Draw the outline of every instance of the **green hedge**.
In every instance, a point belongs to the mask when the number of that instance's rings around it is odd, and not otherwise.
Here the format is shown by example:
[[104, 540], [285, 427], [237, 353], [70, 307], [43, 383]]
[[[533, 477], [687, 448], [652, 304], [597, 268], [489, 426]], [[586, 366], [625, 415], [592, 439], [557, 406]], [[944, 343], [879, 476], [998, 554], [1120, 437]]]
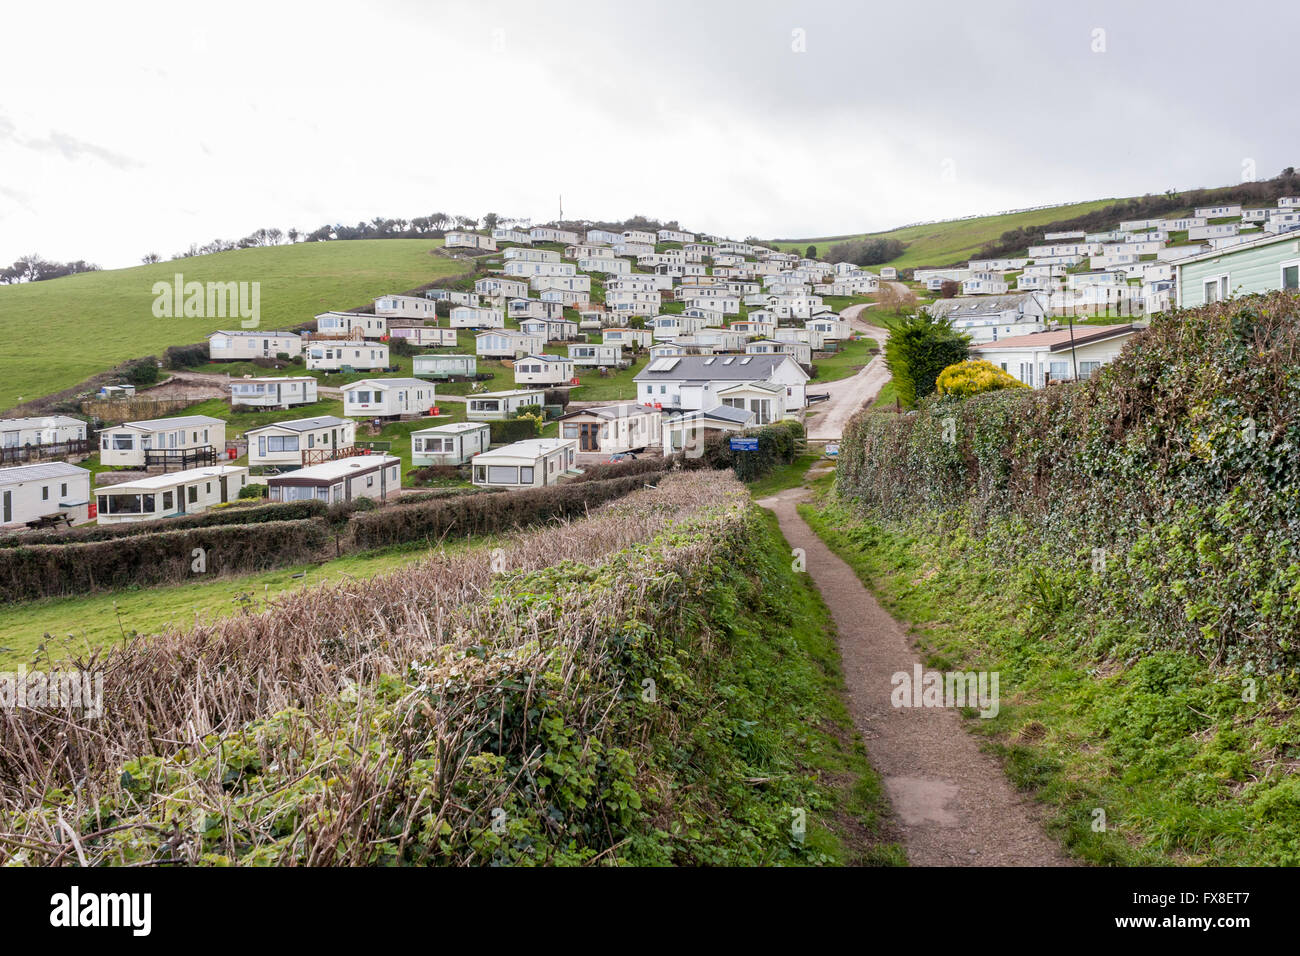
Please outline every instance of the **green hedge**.
[[[0, 551], [0, 590], [9, 600], [25, 600], [99, 590], [156, 585], [204, 578], [209, 575], [255, 572], [305, 562], [333, 554], [333, 535], [327, 521], [321, 517], [301, 520], [194, 528], [106, 540], [10, 548]], [[202, 549], [202, 568], [195, 570], [196, 549]]]
[[574, 517], [606, 501], [622, 496], [647, 484], [646, 476], [632, 475], [605, 481], [575, 482], [502, 494], [471, 495], [459, 498], [408, 505], [394, 505], [368, 513], [355, 515], [351, 522], [350, 548], [365, 550], [418, 540], [436, 541], [446, 536], [467, 537], [498, 533], [556, 518]]
[[508, 444], [537, 437], [536, 425], [533, 420], [510, 419], [502, 421], [492, 421], [488, 423], [490, 428], [490, 439], [493, 444]]
[[321, 516], [327, 512], [329, 506], [319, 501], [308, 501], [268, 504], [259, 506], [218, 508], [196, 515], [147, 521], [102, 525], [86, 525], [65, 529], [0, 536], [0, 549], [6, 548], [110, 540], [194, 528], [292, 521]]
[[887, 521], [950, 521], [981, 537], [990, 519], [1008, 519], [1024, 530], [1008, 544], [1007, 567], [1032, 566], [1042, 588], [1146, 637], [1148, 650], [1177, 649], [1232, 666], [1277, 671], [1300, 666], [1300, 375], [1300, 297], [1277, 292], [1159, 316], [1100, 375], [1087, 383], [929, 400], [913, 415], [862, 412], [847, 425], [837, 464], [837, 490]]

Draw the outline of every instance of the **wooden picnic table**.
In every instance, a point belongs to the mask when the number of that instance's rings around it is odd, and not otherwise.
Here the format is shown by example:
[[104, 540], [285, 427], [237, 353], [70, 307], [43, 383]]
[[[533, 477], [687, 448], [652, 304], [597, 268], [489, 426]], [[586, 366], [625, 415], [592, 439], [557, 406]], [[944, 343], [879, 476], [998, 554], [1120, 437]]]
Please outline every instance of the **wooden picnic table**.
[[38, 530], [55, 527], [61, 524], [70, 527], [72, 525], [70, 515], [65, 512], [56, 513], [39, 516], [37, 518], [27, 521], [26, 524], [29, 529]]

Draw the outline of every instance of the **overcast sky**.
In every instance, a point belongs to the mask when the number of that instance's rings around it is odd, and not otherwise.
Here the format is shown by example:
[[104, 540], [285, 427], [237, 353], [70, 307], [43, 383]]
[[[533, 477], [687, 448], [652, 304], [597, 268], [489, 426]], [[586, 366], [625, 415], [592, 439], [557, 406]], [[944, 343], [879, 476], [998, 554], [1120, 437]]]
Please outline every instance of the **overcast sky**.
[[110, 268], [270, 226], [308, 231], [322, 224], [446, 212], [554, 219], [562, 193], [566, 218], [616, 219], [640, 213], [727, 235], [793, 238], [874, 230], [917, 221], [1053, 203], [1239, 181], [1251, 160], [1260, 179], [1300, 162], [1300, 124], [1297, 120], [1290, 48], [1300, 26], [1300, 4], [1273, 2], [921, 2], [870, 4], [821, 0], [717, 2], [439, 2], [150, 4], [97, 2], [9, 6], [0, 66], [0, 263], [33, 252], [57, 260], [85, 258]]

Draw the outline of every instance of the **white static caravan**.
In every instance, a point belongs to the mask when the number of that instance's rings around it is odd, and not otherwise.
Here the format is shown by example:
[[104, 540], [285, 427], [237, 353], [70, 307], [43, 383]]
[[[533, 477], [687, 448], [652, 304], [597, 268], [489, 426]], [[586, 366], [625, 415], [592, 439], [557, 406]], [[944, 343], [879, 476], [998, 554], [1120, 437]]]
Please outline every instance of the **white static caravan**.
[[[474, 287], [476, 294], [494, 300], [501, 300], [513, 298], [526, 298], [529, 290], [529, 284], [523, 280], [494, 276], [488, 276], [476, 280]], [[473, 302], [466, 301], [454, 304], [467, 305], [475, 305]]]
[[390, 331], [390, 337], [403, 339], [411, 345], [416, 347], [431, 348], [454, 347], [459, 344], [456, 329], [425, 325], [414, 325], [412, 326], [391, 326]]
[[560, 253], [552, 250], [524, 248], [512, 248], [504, 251], [503, 257], [505, 261], [558, 262], [562, 259]]
[[546, 343], [545, 336], [530, 335], [514, 330], [480, 332], [475, 338], [475, 351], [478, 356], [516, 359], [530, 353], [544, 350]]
[[451, 328], [484, 329], [500, 329], [505, 327], [505, 320], [504, 313], [496, 309], [467, 306], [455, 306], [450, 311], [449, 324]]
[[558, 419], [561, 438], [577, 440], [579, 453], [596, 453], [610, 455], [624, 452], [637, 451], [661, 444], [662, 411], [649, 406], [629, 402], [605, 406], [590, 407], [567, 414]]
[[286, 409], [294, 405], [310, 404], [318, 401], [318, 384], [316, 379], [310, 376], [292, 377], [248, 377], [230, 383], [232, 407], [239, 406]]
[[523, 245], [531, 245], [533, 240], [530, 234], [521, 230], [504, 227], [495, 227], [492, 231], [492, 239], [499, 243], [508, 242]]
[[513, 368], [515, 385], [552, 386], [567, 384], [573, 379], [575, 366], [573, 360], [565, 356], [550, 354], [530, 354], [517, 361]]
[[340, 451], [351, 449], [355, 445], [356, 422], [334, 416], [320, 416], [311, 418], [273, 423], [245, 432], [248, 443], [248, 460], [250, 467], [283, 467], [296, 468], [316, 458], [332, 458]]
[[282, 353], [294, 358], [301, 354], [303, 349], [302, 339], [296, 332], [272, 331], [263, 332], [218, 330], [208, 336], [210, 361], [237, 361], [258, 358], [274, 358]]
[[520, 441], [476, 456], [472, 460], [472, 480], [475, 485], [487, 487], [519, 488], [538, 487], [555, 484], [576, 466], [577, 441], [555, 438], [543, 438]]
[[183, 462], [187, 455], [200, 456], [209, 452], [214, 456], [224, 451], [226, 422], [209, 416], [195, 415], [130, 422], [100, 431], [100, 459], [103, 466], [142, 468], [146, 466], [147, 452], [168, 452], [172, 458]]
[[574, 264], [561, 262], [512, 259], [505, 262], [502, 270], [505, 275], [516, 278], [529, 278], [537, 276], [555, 276], [564, 277], [575, 276], [577, 268]]
[[384, 316], [367, 313], [329, 311], [316, 315], [316, 335], [332, 338], [361, 338], [378, 341], [388, 335], [388, 319]]
[[383, 501], [401, 486], [400, 459], [393, 455], [381, 454], [341, 458], [297, 470], [284, 475], [274, 476], [267, 479], [269, 498], [273, 503], [303, 500], [319, 500], [332, 504], [349, 502], [363, 497]]
[[356, 417], [392, 417], [424, 415], [435, 403], [435, 385], [420, 378], [387, 378], [365, 379], [342, 386], [344, 405], [344, 415]]
[[477, 357], [473, 355], [455, 354], [431, 354], [413, 356], [413, 375], [418, 378], [439, 379], [462, 378], [474, 378], [477, 370]]
[[613, 344], [575, 344], [568, 347], [568, 355], [576, 367], [623, 367], [630, 363], [623, 358], [623, 350], [621, 345]]
[[792, 356], [800, 365], [810, 365], [812, 361], [812, 348], [810, 344], [797, 341], [781, 341], [765, 339], [748, 342], [743, 350], [748, 354], [786, 354]]
[[784, 342], [800, 342], [808, 344], [813, 352], [824, 351], [825, 347], [825, 335], [820, 331], [814, 329], [791, 327], [778, 328], [772, 337], [775, 341]]
[[804, 324], [806, 328], [812, 331], [821, 332], [826, 341], [835, 341], [849, 339], [851, 332], [848, 323], [833, 315], [809, 318]]
[[442, 288], [433, 288], [424, 291], [425, 297], [436, 302], [445, 301], [452, 305], [474, 305], [479, 302], [476, 292], [459, 291]]
[[91, 473], [86, 469], [63, 462], [56, 461], [0, 468], [0, 526], [17, 525], [54, 515], [63, 515], [70, 524], [80, 524], [89, 520], [90, 488]]
[[461, 231], [452, 231], [445, 234], [444, 244], [445, 248], [464, 248], [482, 251], [497, 251], [496, 242], [490, 237], [471, 232]]
[[0, 448], [20, 448], [26, 446], [52, 445], [87, 440], [87, 422], [66, 416], [50, 416], [9, 419], [0, 419]]
[[653, 343], [654, 337], [652, 329], [639, 329], [620, 327], [605, 328], [602, 337], [603, 343], [617, 345], [622, 348], [647, 348]]
[[674, 339], [679, 335], [692, 333], [706, 327], [706, 320], [693, 316], [669, 314], [656, 315], [647, 321], [646, 325], [651, 330], [654, 340]]
[[578, 338], [579, 330], [579, 324], [575, 321], [567, 319], [547, 318], [523, 320], [519, 324], [520, 331], [526, 334], [543, 336], [548, 341], [567, 342]]
[[346, 369], [374, 371], [381, 371], [389, 366], [389, 348], [387, 344], [379, 343], [362, 343], [326, 342], [312, 341], [307, 348], [306, 369], [311, 370], [338, 371]]
[[529, 231], [530, 238], [535, 242], [548, 242], [570, 244], [579, 242], [581, 237], [576, 232], [549, 227], [534, 226]]
[[506, 420], [512, 418], [522, 408], [539, 404], [541, 397], [538, 391], [527, 389], [517, 389], [471, 394], [467, 397], [466, 418], [472, 421]]
[[203, 513], [215, 505], [236, 500], [240, 491], [248, 482], [248, 467], [217, 465], [157, 475], [138, 480], [96, 488], [98, 524], [112, 524], [145, 521], [169, 517]]
[[440, 425], [411, 432], [411, 462], [414, 467], [431, 466], [453, 466], [465, 464], [475, 455], [488, 450], [490, 446], [490, 425], [478, 422], [459, 422]]
[[436, 303], [426, 297], [388, 294], [374, 299], [374, 311], [376, 315], [388, 318], [408, 318], [436, 320]]

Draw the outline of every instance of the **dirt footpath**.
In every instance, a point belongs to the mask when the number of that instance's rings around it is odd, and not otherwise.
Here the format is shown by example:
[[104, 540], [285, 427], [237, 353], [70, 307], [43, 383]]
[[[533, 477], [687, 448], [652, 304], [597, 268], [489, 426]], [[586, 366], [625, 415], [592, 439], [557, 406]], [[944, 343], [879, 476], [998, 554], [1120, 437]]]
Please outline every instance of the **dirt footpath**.
[[831, 551], [796, 512], [796, 505], [807, 493], [805, 489], [791, 489], [757, 503], [774, 511], [789, 545], [806, 551], [806, 568], [832, 613], [837, 629], [851, 713], [873, 766], [881, 776], [913, 866], [1050, 866], [1075, 865], [1043, 830], [1039, 808], [1012, 788], [999, 764], [981, 750], [955, 709], [940, 707], [892, 707], [892, 674], [909, 672], [921, 661], [903, 627], [880, 606], [848, 565]]

